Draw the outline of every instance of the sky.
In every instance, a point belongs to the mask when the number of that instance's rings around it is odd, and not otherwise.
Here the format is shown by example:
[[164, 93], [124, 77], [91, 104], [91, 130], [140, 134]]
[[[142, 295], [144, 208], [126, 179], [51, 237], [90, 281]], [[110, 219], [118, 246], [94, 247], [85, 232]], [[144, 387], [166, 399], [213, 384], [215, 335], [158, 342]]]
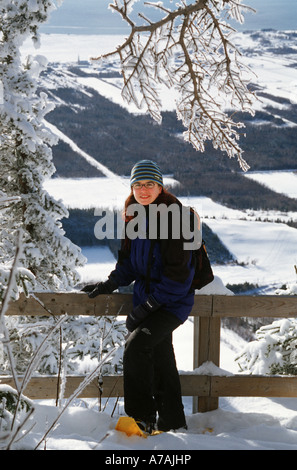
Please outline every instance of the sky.
[[[107, 8], [111, 0], [64, 0], [61, 7], [52, 13], [51, 17], [48, 23], [41, 28], [41, 32], [49, 33], [90, 34], [126, 34], [128, 28], [119, 15]], [[249, 13], [245, 15], [245, 22], [242, 26], [237, 21], [234, 25], [238, 31], [266, 29], [270, 28], [280, 30], [293, 30], [297, 29], [297, 0], [245, 0], [241, 3], [251, 6], [258, 11], [255, 13]], [[152, 19], [153, 9], [149, 8], [148, 13]], [[141, 5], [142, 1], [135, 3], [135, 9]], [[170, 0], [163, 0], [164, 6]]]

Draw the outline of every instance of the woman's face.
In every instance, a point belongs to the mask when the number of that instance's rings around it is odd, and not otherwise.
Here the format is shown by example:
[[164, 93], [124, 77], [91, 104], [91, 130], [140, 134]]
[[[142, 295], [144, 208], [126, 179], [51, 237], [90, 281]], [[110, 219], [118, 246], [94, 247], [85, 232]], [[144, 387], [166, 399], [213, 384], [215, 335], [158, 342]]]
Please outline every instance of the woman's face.
[[133, 192], [133, 194], [138, 204], [147, 205], [155, 201], [156, 198], [158, 197], [162, 190], [162, 187], [158, 184], [152, 181], [148, 180], [141, 180], [136, 183], [132, 186]]

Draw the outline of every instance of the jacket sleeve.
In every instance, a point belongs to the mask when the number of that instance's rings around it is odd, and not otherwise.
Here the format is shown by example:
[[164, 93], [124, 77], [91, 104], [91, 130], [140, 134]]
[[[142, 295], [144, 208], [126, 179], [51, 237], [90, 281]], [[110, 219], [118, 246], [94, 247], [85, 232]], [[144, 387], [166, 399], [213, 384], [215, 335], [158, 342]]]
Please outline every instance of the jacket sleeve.
[[130, 258], [130, 251], [122, 249], [118, 251], [118, 260], [116, 264], [115, 269], [110, 273], [109, 278], [113, 282], [118, 286], [116, 287], [123, 286], [128, 286], [134, 281], [136, 277], [135, 272], [132, 266]]
[[163, 269], [160, 282], [155, 287], [151, 293], [157, 302], [162, 305], [171, 304], [179, 300], [188, 294], [191, 287], [194, 274], [194, 268], [191, 263], [192, 255], [192, 251], [183, 249], [184, 239], [177, 239], [161, 240], [161, 252]]

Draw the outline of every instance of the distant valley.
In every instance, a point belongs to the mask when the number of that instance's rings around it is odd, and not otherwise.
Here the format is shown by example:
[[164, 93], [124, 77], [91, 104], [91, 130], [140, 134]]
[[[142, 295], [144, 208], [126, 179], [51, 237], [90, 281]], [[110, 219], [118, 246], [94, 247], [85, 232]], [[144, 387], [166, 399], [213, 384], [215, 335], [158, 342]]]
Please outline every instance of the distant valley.
[[[84, 151], [119, 175], [129, 175], [131, 167], [138, 159], [149, 158], [158, 161], [164, 173], [173, 175], [181, 184], [175, 190], [180, 195], [203, 195], [230, 207], [244, 209], [248, 208], [287, 211], [296, 209], [296, 201], [275, 192], [245, 177], [240, 170], [237, 161], [231, 160], [222, 152], [213, 150], [211, 143], [206, 145], [206, 151], [201, 154], [194, 150], [190, 144], [184, 142], [181, 136], [183, 129], [181, 123], [176, 118], [175, 111], [164, 111], [162, 126], [158, 126], [148, 115], [130, 113], [123, 107], [111, 101], [90, 86], [82, 86], [76, 79], [83, 77], [89, 78], [94, 77], [101, 81], [117, 86], [121, 76], [115, 63], [98, 71], [85, 63], [76, 64], [51, 64], [43, 76], [41, 85], [56, 104], [56, 108], [46, 118], [70, 138]], [[282, 86], [289, 87], [290, 74], [279, 85], [279, 94], [272, 93], [266, 83], [251, 83], [262, 104], [253, 117], [247, 114], [238, 113], [237, 119], [245, 123], [244, 135], [241, 140], [244, 156], [252, 170], [280, 170], [297, 168], [297, 91], [295, 101], [290, 100], [282, 90]], [[252, 65], [254, 58], [273, 61], [283, 59], [287, 70], [297, 70], [297, 33], [292, 32], [287, 34], [274, 31], [244, 33], [242, 43], [247, 43], [244, 53]], [[92, 177], [100, 174], [64, 142], [60, 142], [53, 150], [54, 161], [57, 171], [55, 177]], [[296, 87], [297, 80], [291, 84]]]

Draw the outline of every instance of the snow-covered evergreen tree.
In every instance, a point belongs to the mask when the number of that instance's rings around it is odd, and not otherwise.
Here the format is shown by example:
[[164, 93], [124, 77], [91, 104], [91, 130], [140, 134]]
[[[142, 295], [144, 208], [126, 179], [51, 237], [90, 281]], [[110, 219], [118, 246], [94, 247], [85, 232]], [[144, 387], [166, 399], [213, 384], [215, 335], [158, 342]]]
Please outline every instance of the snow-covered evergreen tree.
[[[29, 35], [38, 44], [38, 26], [47, 19], [55, 4], [54, 0], [2, 0], [0, 9], [1, 13], [0, 28], [0, 142], [0, 206], [0, 302], [4, 297], [16, 249], [18, 234], [22, 232], [22, 253], [19, 259], [11, 297], [16, 298], [21, 290], [62, 290], [71, 288], [80, 281], [76, 268], [84, 264], [85, 260], [80, 249], [64, 236], [61, 219], [68, 216], [68, 212], [61, 202], [53, 199], [43, 188], [44, 179], [50, 177], [55, 171], [52, 159], [51, 146], [57, 142], [57, 138], [46, 125], [44, 117], [52, 108], [45, 93], [37, 93], [37, 80], [40, 73], [46, 66], [47, 61], [43, 56], [28, 57], [25, 63], [21, 63], [20, 46]], [[68, 351], [70, 356], [64, 361], [69, 371], [83, 371], [81, 362], [76, 359], [92, 360], [99, 359], [114, 346], [122, 345], [125, 333], [123, 323], [111, 318], [69, 318], [61, 329], [51, 336], [48, 346], [39, 363], [38, 370], [42, 373], [57, 373], [60, 359]], [[24, 373], [33, 354], [47, 337], [49, 331], [55, 322], [54, 318], [46, 319], [34, 319], [29, 323], [27, 318], [6, 318], [11, 340], [11, 350], [14, 356], [17, 373]], [[0, 343], [1, 372], [9, 371], [11, 367], [9, 359]], [[107, 368], [109, 373], [116, 372], [116, 366], [121, 362], [113, 357]], [[63, 346], [61, 352], [59, 332], [63, 335]]]
[[[122, 372], [122, 348], [124, 344], [124, 338], [127, 332], [123, 321], [118, 321], [116, 317], [73, 317], [69, 316], [58, 330], [47, 340], [48, 333], [56, 325], [56, 320], [52, 317], [47, 319], [35, 317], [28, 323], [27, 317], [20, 317], [17, 323], [11, 317], [6, 320], [10, 332], [11, 346], [15, 361], [17, 373], [23, 375], [26, 371], [33, 355], [45, 340], [47, 345], [38, 364], [37, 372], [41, 374], [54, 375], [58, 374], [61, 367], [64, 374], [80, 374], [84, 375], [90, 372], [113, 348], [117, 348], [117, 354], [112, 354], [101, 370], [101, 375], [115, 375]], [[1, 374], [9, 372], [10, 368], [9, 358], [2, 353], [0, 345], [0, 354]]]
[[[263, 326], [256, 331], [256, 341], [249, 342], [237, 359], [240, 371], [255, 374], [269, 375], [273, 374], [288, 375], [297, 375], [297, 318], [289, 318], [275, 321], [271, 324]], [[286, 288], [278, 289], [275, 292], [276, 295], [297, 295], [297, 281], [289, 284]]]
[[56, 172], [53, 164], [51, 146], [57, 142], [56, 138], [45, 124], [44, 117], [52, 108], [49, 104], [45, 93], [37, 94], [37, 79], [40, 72], [46, 65], [46, 60], [43, 56], [30, 57], [22, 64], [19, 49], [24, 40], [29, 36], [38, 43], [38, 25], [46, 20], [50, 12], [56, 6], [52, 0], [3, 0], [1, 4], [0, 43], [0, 82], [2, 86], [2, 103], [0, 107], [0, 133], [1, 137], [0, 156], [0, 187], [7, 197], [18, 197], [17, 201], [7, 207], [1, 219], [0, 260], [9, 262], [15, 250], [15, 234], [20, 227], [23, 232], [23, 264], [35, 277], [37, 289], [60, 290], [74, 286], [79, 280], [76, 268], [84, 264], [84, 259], [79, 249], [65, 237], [60, 220], [69, 215], [62, 203], [55, 200], [43, 189], [43, 180]]
[[247, 344], [244, 350], [236, 360], [242, 372], [254, 374], [267, 375], [279, 374], [280, 375], [289, 375], [287, 374], [297, 375], [297, 323], [296, 319], [284, 319], [274, 321], [272, 324], [263, 326], [256, 332], [257, 339]]

